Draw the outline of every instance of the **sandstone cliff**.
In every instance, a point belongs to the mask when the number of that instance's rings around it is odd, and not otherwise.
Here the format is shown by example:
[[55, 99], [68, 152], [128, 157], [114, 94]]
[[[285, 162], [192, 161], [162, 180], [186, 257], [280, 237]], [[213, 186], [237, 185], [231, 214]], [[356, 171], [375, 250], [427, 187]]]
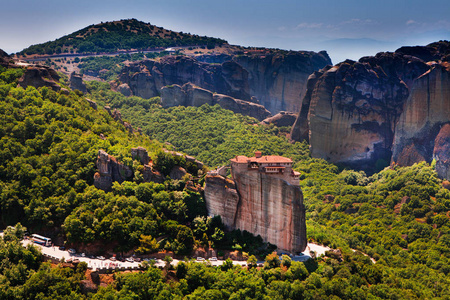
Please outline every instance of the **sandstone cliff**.
[[1, 49], [0, 50], [0, 66], [7, 67], [8, 67], [9, 63], [10, 63], [11, 57], [5, 52]]
[[146, 98], [158, 96], [162, 87], [175, 84], [182, 85], [188, 82], [207, 90], [242, 100], [254, 102], [258, 99], [262, 105], [272, 113], [283, 111], [298, 112], [302, 98], [305, 92], [306, 81], [310, 73], [332, 63], [326, 52], [280, 52], [274, 53], [263, 53], [259, 55], [242, 55], [213, 57], [211, 61], [203, 57], [199, 57], [200, 60], [220, 63], [208, 63], [202, 62], [192, 57], [182, 56], [167, 56], [157, 60], [149, 60], [132, 63], [125, 67], [119, 77], [120, 83], [114, 87], [125, 95], [134, 95]]
[[75, 73], [77, 72], [72, 72], [70, 75], [70, 80], [69, 78], [70, 84], [70, 88], [73, 90], [78, 90], [82, 92], [82, 93], [86, 93], [87, 91], [86, 85], [84, 83], [82, 79], [83, 77], [82, 75]]
[[109, 155], [103, 150], [99, 150], [97, 160], [97, 166], [98, 172], [95, 173], [94, 178], [94, 186], [99, 189], [110, 191], [112, 186], [112, 183], [116, 181], [120, 183], [132, 177], [133, 173], [131, 169], [117, 161], [114, 157]]
[[161, 102], [163, 107], [169, 107], [181, 105], [184, 106], [194, 106], [198, 107], [204, 104], [212, 105], [219, 104], [222, 108], [253, 117], [259, 120], [263, 120], [271, 115], [269, 111], [264, 108], [264, 106], [254, 103], [233, 98], [225, 95], [215, 94], [207, 90], [194, 86], [190, 83], [186, 83], [182, 87], [178, 85], [174, 85], [163, 87], [161, 90]]
[[57, 84], [60, 78], [55, 70], [44, 66], [33, 66], [27, 68], [23, 76], [19, 79], [18, 86], [25, 88], [28, 86], [33, 86], [37, 88], [46, 86], [56, 91], [60, 91], [61, 87]]
[[265, 106], [269, 111], [275, 114], [281, 111], [286, 111], [298, 113], [300, 109], [301, 103], [306, 91], [306, 86], [308, 75], [332, 63], [326, 51], [322, 51], [318, 53], [312, 52], [300, 52], [290, 51], [285, 53], [277, 53], [258, 56], [254, 55], [242, 55], [234, 57], [233, 60], [243, 67], [248, 72], [249, 88], [249, 93], [257, 98], [261, 104]]
[[392, 161], [402, 165], [409, 165], [424, 160], [430, 163], [432, 159], [436, 159], [436, 166], [439, 176], [450, 179], [449, 142], [450, 102], [450, 63], [432, 64], [431, 69], [416, 80], [413, 86], [411, 93], [406, 101], [404, 111], [400, 118], [396, 129], [393, 150], [393, 154]]
[[261, 124], [266, 125], [273, 124], [276, 126], [281, 127], [292, 126], [296, 120], [297, 115], [295, 113], [291, 113], [282, 111], [274, 116], [270, 117], [267, 118], [262, 121], [261, 120]]
[[[363, 57], [358, 62], [346, 61], [333, 67], [327, 67], [312, 74], [309, 78], [306, 91], [299, 114], [291, 132], [291, 140], [296, 141], [307, 140], [310, 144], [312, 155], [321, 158], [371, 172], [389, 164], [391, 160], [401, 164], [409, 164], [422, 160], [432, 161], [434, 140], [439, 132], [436, 128], [446, 122], [447, 103], [450, 99], [446, 91], [446, 68], [442, 64], [428, 63], [421, 58], [446, 59], [450, 48], [448, 41], [427, 45], [424, 50], [420, 47], [401, 48], [394, 53], [380, 53], [372, 57]], [[417, 150], [417, 146], [428, 149]], [[415, 143], [410, 139], [417, 139]]]
[[279, 251], [296, 252], [302, 252], [307, 246], [306, 234], [305, 211], [302, 192], [299, 186], [292, 185], [285, 181], [272, 175], [262, 174], [256, 171], [248, 172], [233, 172], [233, 180], [217, 175], [207, 175], [204, 190], [208, 214], [221, 216], [223, 222], [228, 229], [235, 229], [246, 230], [256, 235], [260, 235], [264, 241], [277, 245]]

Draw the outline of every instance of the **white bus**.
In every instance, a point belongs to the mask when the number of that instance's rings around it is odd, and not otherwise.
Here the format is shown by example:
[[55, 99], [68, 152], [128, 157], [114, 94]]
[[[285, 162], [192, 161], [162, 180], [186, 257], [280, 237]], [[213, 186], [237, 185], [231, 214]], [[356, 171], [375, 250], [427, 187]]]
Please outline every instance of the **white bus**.
[[34, 243], [49, 247], [53, 244], [52, 243], [51, 239], [37, 234], [32, 234], [32, 240]]

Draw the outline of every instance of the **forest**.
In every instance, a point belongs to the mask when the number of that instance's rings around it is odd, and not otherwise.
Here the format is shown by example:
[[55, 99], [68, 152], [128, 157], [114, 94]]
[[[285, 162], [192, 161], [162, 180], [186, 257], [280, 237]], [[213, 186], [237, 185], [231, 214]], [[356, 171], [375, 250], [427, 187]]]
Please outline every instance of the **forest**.
[[[290, 144], [286, 136], [290, 129], [261, 125], [254, 119], [233, 113], [216, 106], [161, 108], [158, 98], [146, 99], [123, 96], [110, 90], [107, 84], [96, 82], [88, 84], [88, 97], [100, 105], [95, 111], [80, 92], [70, 91], [69, 95], [48, 88], [16, 87], [23, 70], [19, 68], [0, 68], [0, 201], [1, 225], [6, 230], [0, 242], [0, 299], [234, 299], [448, 299], [450, 295], [449, 261], [450, 255], [450, 182], [438, 178], [432, 164], [421, 163], [408, 167], [391, 166], [371, 176], [356, 171], [340, 168], [323, 160], [310, 157], [307, 143]], [[226, 232], [219, 218], [207, 218], [202, 192], [187, 188], [189, 180], [197, 177], [200, 183], [205, 171], [187, 167], [186, 162], [161, 151], [164, 147], [194, 156], [211, 168], [224, 164], [235, 155], [250, 155], [256, 149], [268, 155], [283, 155], [293, 159], [295, 169], [301, 172], [301, 183], [307, 211], [308, 240], [340, 250], [342, 254], [331, 253], [305, 263], [294, 262], [287, 256], [280, 257], [269, 253], [274, 249], [246, 232]], [[219, 267], [187, 260], [172, 269], [168, 264], [163, 270], [149, 266], [147, 270], [128, 273], [115, 272], [113, 283], [90, 292], [81, 290], [87, 273], [84, 263], [75, 268], [42, 262], [41, 254], [35, 246], [22, 247], [19, 241], [23, 236], [25, 226], [30, 231], [63, 238], [73, 246], [99, 241], [118, 252], [132, 250], [143, 253], [165, 250], [181, 257], [189, 257], [193, 249], [210, 246], [218, 249], [243, 251], [248, 257], [247, 267], [233, 266], [228, 261]], [[98, 149], [102, 149], [133, 170], [133, 180], [113, 184], [111, 193], [96, 189], [93, 184]], [[173, 165], [185, 166], [190, 174], [181, 180], [168, 179], [163, 183], [143, 182], [140, 173], [143, 165], [131, 158], [130, 148], [144, 146], [161, 173]], [[105, 105], [120, 109], [123, 119], [142, 129], [143, 134], [131, 133], [101, 108]], [[263, 267], [255, 266], [255, 256], [265, 261]], [[63, 79], [60, 84], [68, 87]]]

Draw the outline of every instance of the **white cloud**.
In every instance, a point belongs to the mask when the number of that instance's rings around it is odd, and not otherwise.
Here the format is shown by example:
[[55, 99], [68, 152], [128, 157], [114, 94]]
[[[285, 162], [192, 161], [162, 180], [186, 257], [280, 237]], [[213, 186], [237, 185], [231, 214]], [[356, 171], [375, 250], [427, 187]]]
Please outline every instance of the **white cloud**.
[[414, 20], [410, 19], [411, 20], [406, 21], [406, 25], [410, 26], [411, 25], [415, 25], [419, 23]]
[[323, 24], [324, 23], [309, 23], [303, 22], [305, 23], [301, 23], [296, 26], [297, 29], [318, 29], [322, 28]]

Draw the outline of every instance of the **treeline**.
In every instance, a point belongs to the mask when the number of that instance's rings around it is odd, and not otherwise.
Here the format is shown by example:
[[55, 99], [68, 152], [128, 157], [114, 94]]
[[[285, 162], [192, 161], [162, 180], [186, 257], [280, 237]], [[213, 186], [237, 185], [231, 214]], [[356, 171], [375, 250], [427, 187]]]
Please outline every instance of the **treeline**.
[[58, 39], [44, 43], [30, 46], [18, 53], [19, 55], [74, 53], [102, 53], [115, 52], [119, 50], [128, 50], [132, 49], [143, 50], [154, 48], [164, 48], [178, 46], [204, 46], [211, 48], [228, 43], [221, 39], [175, 32], [171, 31], [132, 19], [113, 22], [108, 22], [90, 26]]

